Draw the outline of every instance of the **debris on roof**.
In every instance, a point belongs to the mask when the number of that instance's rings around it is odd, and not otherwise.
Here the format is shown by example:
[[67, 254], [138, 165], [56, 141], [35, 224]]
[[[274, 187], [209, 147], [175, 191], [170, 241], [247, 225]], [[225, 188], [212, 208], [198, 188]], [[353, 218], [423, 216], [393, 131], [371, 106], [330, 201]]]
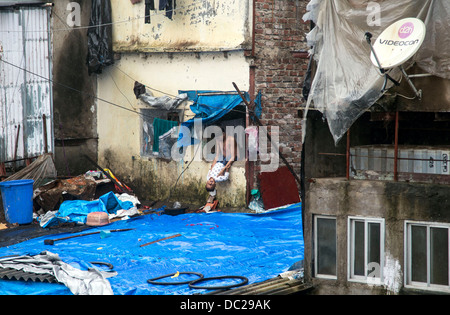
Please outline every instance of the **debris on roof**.
[[[152, 294], [179, 295], [204, 294], [212, 290], [196, 288], [209, 284], [205, 282], [192, 287], [188, 284], [178, 285], [156, 285], [146, 281], [160, 276], [180, 272], [176, 278], [167, 278], [160, 281], [192, 281], [196, 279], [188, 276], [185, 272], [201, 273], [205, 279], [221, 277], [218, 284], [210, 283], [216, 287], [230, 285], [228, 278], [248, 279], [248, 284], [253, 284], [277, 277], [290, 269], [304, 258], [304, 246], [302, 226], [301, 204], [294, 204], [283, 208], [274, 209], [260, 214], [215, 212], [211, 213], [188, 213], [176, 215], [166, 215], [161, 211], [153, 211], [148, 214], [117, 221], [98, 227], [91, 227], [88, 233], [67, 233], [50, 236], [46, 235], [35, 237], [26, 241], [0, 248], [0, 257], [9, 255], [30, 256], [50, 250], [61, 260], [74, 268], [85, 271], [92, 267], [91, 261], [100, 261], [113, 265], [117, 275], [106, 279], [110, 284], [113, 293], [117, 295], [133, 294], [142, 295]], [[0, 294], [73, 294], [70, 290], [62, 288], [60, 283], [44, 283], [37, 280], [28, 286], [25, 281], [0, 280]], [[46, 239], [59, 240], [51, 245], [45, 243]], [[123, 233], [107, 233], [123, 229], [130, 229]], [[295, 283], [287, 281], [287, 287]], [[297, 285], [290, 287], [295, 291], [294, 287], [303, 288]], [[236, 280], [230, 284], [236, 285]], [[297, 275], [303, 271], [296, 271]]]

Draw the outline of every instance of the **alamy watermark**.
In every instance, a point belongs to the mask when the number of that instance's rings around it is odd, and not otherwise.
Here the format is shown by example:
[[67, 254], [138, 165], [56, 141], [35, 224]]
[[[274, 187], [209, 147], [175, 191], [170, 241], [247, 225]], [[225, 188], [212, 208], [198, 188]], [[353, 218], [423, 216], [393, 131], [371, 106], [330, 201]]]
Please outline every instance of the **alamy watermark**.
[[[223, 130], [221, 127], [212, 125], [204, 128], [201, 119], [195, 119], [193, 128], [189, 128], [185, 126], [181, 126], [179, 132], [182, 136], [171, 148], [171, 158], [176, 161], [179, 161], [185, 157], [187, 151], [191, 146], [191, 140], [195, 138], [192, 151], [195, 155], [191, 158], [195, 161], [201, 161], [205, 160], [211, 163], [217, 154], [226, 153], [221, 157], [228, 160], [235, 156], [237, 160], [261, 161], [261, 172], [273, 172], [277, 170], [279, 166], [279, 126], [270, 126], [270, 141], [268, 134], [268, 127], [261, 126], [251, 130], [256, 132], [248, 132], [248, 140], [246, 146], [246, 132], [243, 126], [226, 126]], [[236, 146], [230, 146], [228, 139], [233, 138]], [[220, 150], [225, 147], [225, 151]]]
[[71, 11], [68, 15], [66, 20], [67, 26], [72, 27], [80, 27], [81, 25], [81, 7], [79, 3], [75, 2], [69, 2], [66, 8], [67, 11]]
[[366, 11], [370, 13], [368, 14], [367, 18], [367, 25], [370, 26], [381, 26], [381, 7], [379, 3], [372, 1], [370, 2], [369, 2], [366, 8]]

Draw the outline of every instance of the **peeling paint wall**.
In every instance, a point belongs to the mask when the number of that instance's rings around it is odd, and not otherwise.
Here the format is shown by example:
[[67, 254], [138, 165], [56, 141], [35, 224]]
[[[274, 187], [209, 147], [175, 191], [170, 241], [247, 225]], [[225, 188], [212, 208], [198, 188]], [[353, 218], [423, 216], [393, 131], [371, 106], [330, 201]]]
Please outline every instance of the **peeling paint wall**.
[[[181, 162], [168, 161], [140, 155], [142, 119], [137, 113], [142, 108], [149, 108], [136, 98], [133, 92], [135, 80], [147, 85], [155, 96], [162, 96], [163, 92], [170, 96], [178, 95], [178, 90], [210, 90], [233, 91], [232, 81], [243, 90], [249, 90], [249, 76], [248, 63], [241, 50], [226, 54], [220, 52], [198, 53], [152, 53], [144, 54], [132, 53], [122, 54], [120, 59], [98, 76], [98, 125], [99, 147], [98, 159], [101, 166], [110, 168], [142, 198], [150, 200], [163, 200], [168, 197], [171, 189], [171, 199], [191, 203], [204, 204], [207, 198], [205, 187], [206, 175], [210, 166], [208, 162], [194, 161], [189, 165], [192, 155], [188, 154]], [[219, 200], [222, 206], [235, 207], [245, 207], [246, 182], [243, 162], [238, 161], [232, 166], [230, 183], [218, 185]], [[186, 119], [192, 116], [188, 103], [179, 106], [185, 109]], [[103, 102], [99, 99], [108, 100], [122, 107], [119, 107]], [[182, 173], [175, 188], [176, 181]]]
[[[113, 21], [119, 22], [113, 26], [114, 40], [113, 45], [115, 52], [140, 52], [163, 51], [207, 51], [240, 49], [249, 44], [250, 35], [249, 26], [249, 8], [251, 1], [245, 0], [190, 0], [178, 1], [171, 20], [165, 16], [165, 10], [150, 11], [150, 24], [145, 24], [142, 17], [145, 17], [145, 1], [132, 5], [129, 1], [111, 0]], [[155, 1], [156, 9], [160, 1]]]
[[[250, 44], [250, 1], [234, 0], [191, 0], [179, 1], [171, 19], [165, 16], [165, 10], [150, 11], [150, 23], [144, 23], [145, 9], [145, 1], [134, 4], [129, 1], [111, 0], [113, 27], [113, 49], [120, 57], [116, 64], [107, 68], [98, 78], [98, 100], [97, 104], [98, 138], [98, 160], [100, 165], [110, 168], [142, 198], [152, 200], [170, 199], [202, 205], [206, 202], [205, 178], [211, 163], [203, 161], [191, 161], [189, 153], [181, 162], [163, 160], [141, 155], [142, 118], [138, 113], [145, 105], [137, 100], [133, 92], [134, 82], [138, 81], [151, 88], [151, 92], [156, 96], [168, 95], [173, 97], [178, 94], [178, 90], [205, 90], [234, 91], [233, 81], [245, 92], [249, 87], [249, 65], [244, 55], [244, 48]], [[232, 166], [230, 183], [219, 185], [218, 191], [221, 207], [245, 207], [246, 182], [243, 162], [237, 162]], [[184, 108], [185, 121], [193, 116], [187, 103], [177, 108]], [[99, 99], [104, 99], [119, 105], [120, 107], [103, 102]], [[160, 1], [155, 1], [156, 9]]]
[[402, 288], [403, 282], [403, 274], [400, 262], [388, 253], [385, 258], [385, 263], [383, 272], [384, 278], [384, 285], [387, 291], [387, 294], [398, 294]]

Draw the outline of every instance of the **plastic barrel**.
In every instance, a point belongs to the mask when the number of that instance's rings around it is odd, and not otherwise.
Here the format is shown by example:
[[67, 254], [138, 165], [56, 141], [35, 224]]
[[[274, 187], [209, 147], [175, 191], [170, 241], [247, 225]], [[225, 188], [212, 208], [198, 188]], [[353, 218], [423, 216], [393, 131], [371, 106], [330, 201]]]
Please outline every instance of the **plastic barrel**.
[[28, 224], [32, 222], [33, 218], [33, 186], [34, 180], [28, 179], [16, 180], [0, 182], [0, 188], [2, 196], [5, 215], [7, 221], [12, 224], [16, 223], [19, 224]]

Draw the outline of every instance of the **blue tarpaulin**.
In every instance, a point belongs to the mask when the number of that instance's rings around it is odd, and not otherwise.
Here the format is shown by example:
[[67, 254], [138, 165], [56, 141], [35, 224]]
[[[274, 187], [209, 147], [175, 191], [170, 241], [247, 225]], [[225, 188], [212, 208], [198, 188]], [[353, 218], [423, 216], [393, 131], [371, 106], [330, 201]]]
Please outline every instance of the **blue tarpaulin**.
[[63, 202], [53, 218], [47, 221], [43, 226], [45, 228], [57, 225], [62, 222], [67, 222], [86, 223], [87, 215], [92, 212], [105, 212], [109, 214], [114, 214], [121, 209], [127, 210], [133, 207], [133, 203], [129, 201], [125, 201], [123, 202], [118, 199], [112, 191], [101, 196], [99, 199], [91, 201], [81, 200], [68, 200]]
[[[230, 95], [228, 92], [208, 91], [179, 91], [179, 93], [186, 93], [188, 97], [193, 103], [190, 107], [191, 110], [196, 116], [180, 125], [186, 127], [190, 130], [194, 124], [194, 120], [201, 120], [203, 127], [210, 125], [217, 121], [234, 108], [242, 103], [243, 101], [239, 94], [234, 93]], [[178, 140], [178, 147], [192, 145], [193, 141], [185, 141], [186, 139], [191, 137], [184, 134], [184, 128], [180, 128], [180, 132]], [[243, 92], [244, 96], [249, 102], [249, 96], [247, 92]]]
[[[209, 292], [203, 289], [193, 289], [186, 285], [158, 285], [146, 283], [148, 279], [172, 273], [192, 271], [200, 273], [207, 277], [234, 275], [247, 277], [250, 284], [276, 277], [304, 258], [301, 204], [294, 204], [281, 209], [274, 210], [261, 214], [237, 213], [192, 213], [173, 216], [161, 214], [150, 214], [115, 222], [105, 226], [91, 229], [87, 232], [133, 228], [131, 231], [111, 233], [103, 238], [97, 234], [59, 241], [52, 245], [44, 245], [44, 240], [64, 237], [72, 234], [61, 234], [36, 238], [0, 249], [0, 256], [13, 255], [36, 255], [43, 251], [50, 251], [57, 254], [66, 263], [83, 270], [94, 266], [89, 262], [100, 261], [112, 264], [117, 275], [108, 279], [115, 295], [137, 294], [144, 295], [186, 295]], [[72, 294], [63, 284], [12, 280], [0, 280], [0, 294]], [[142, 247], [140, 245], [174, 235], [181, 234], [181, 236], [158, 242]], [[164, 281], [177, 281], [186, 280], [187, 274], [174, 279], [169, 278]]]

